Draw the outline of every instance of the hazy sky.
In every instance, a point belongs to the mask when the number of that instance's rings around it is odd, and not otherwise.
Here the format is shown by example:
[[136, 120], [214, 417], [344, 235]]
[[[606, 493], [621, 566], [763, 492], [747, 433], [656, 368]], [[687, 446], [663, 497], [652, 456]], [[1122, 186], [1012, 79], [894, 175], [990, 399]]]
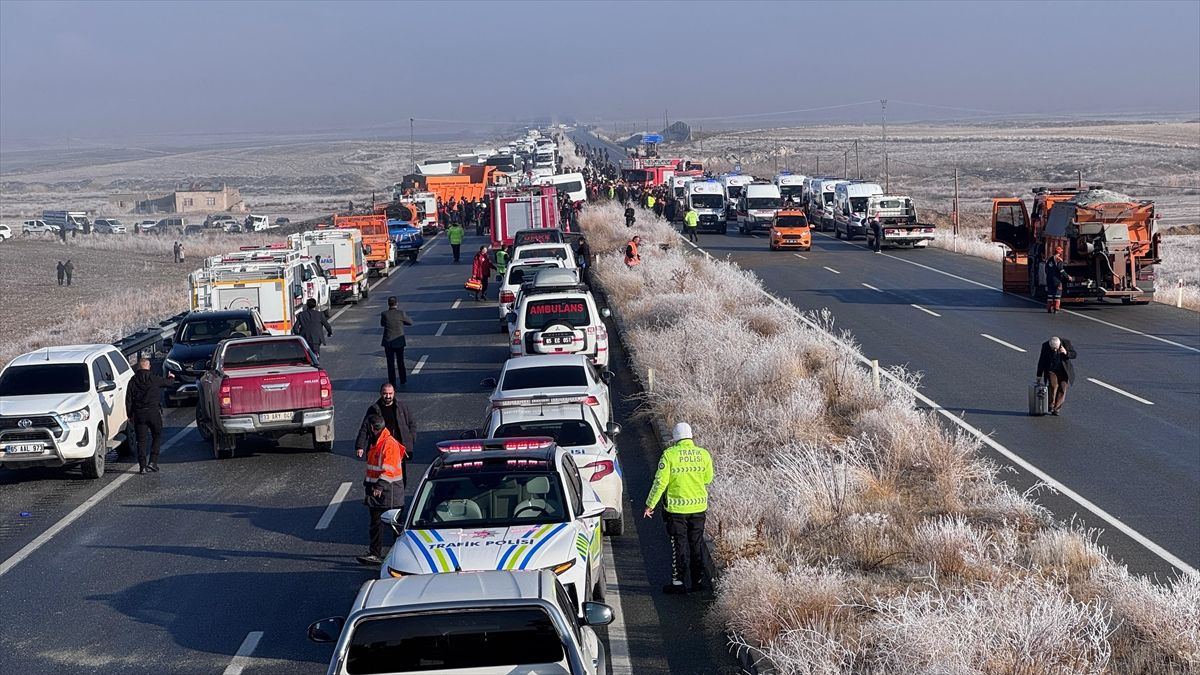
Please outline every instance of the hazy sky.
[[[991, 114], [1176, 111], [1200, 113], [1200, 2], [1047, 3], [901, 2], [874, 3], [626, 2], [359, 3], [281, 2], [2, 2], [0, 6], [0, 142], [69, 137], [92, 139], [150, 134], [340, 130], [407, 130], [408, 118], [491, 122], [546, 115], [661, 122], [664, 109], [683, 120], [735, 115], [767, 124], [774, 118], [757, 114], [889, 99], [889, 119], [970, 117]], [[803, 119], [878, 120], [878, 103], [804, 113]]]

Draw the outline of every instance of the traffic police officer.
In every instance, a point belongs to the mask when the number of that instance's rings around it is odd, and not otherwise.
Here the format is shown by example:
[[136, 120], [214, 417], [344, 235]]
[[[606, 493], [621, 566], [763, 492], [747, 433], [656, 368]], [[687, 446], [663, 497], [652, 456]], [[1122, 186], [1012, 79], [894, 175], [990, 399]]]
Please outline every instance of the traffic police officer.
[[689, 588], [685, 585], [690, 575], [691, 591], [697, 591], [706, 589], [704, 527], [707, 508], [707, 485], [713, 480], [713, 465], [709, 452], [693, 443], [691, 426], [682, 422], [675, 425], [672, 436], [673, 444], [664, 450], [646, 503], [644, 517], [649, 518], [665, 492], [666, 500], [664, 517], [672, 549], [672, 582], [663, 587], [664, 592], [670, 594], [685, 594]]

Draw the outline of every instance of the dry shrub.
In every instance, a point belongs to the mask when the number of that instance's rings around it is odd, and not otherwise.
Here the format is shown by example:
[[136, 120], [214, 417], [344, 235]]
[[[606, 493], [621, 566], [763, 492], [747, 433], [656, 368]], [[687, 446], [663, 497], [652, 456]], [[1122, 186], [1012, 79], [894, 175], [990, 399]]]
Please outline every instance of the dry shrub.
[[931, 518], [918, 524], [912, 529], [910, 536], [912, 557], [918, 564], [925, 565], [929, 572], [968, 580], [992, 581], [999, 572], [996, 563], [1002, 548], [994, 544], [991, 534], [980, 527], [974, 526], [960, 516]]
[[1120, 663], [1122, 672], [1156, 674], [1193, 673], [1200, 672], [1200, 574], [1192, 573], [1179, 576], [1167, 584], [1157, 584], [1148, 579], [1133, 576], [1123, 567], [1108, 564], [1097, 569], [1090, 590], [1111, 608], [1115, 628], [1111, 639], [1115, 658]]
[[1037, 532], [1027, 546], [1031, 566], [1042, 570], [1043, 574], [1051, 574], [1068, 583], [1088, 579], [1094, 572], [1108, 564], [1106, 551], [1096, 542], [1101, 531], [1094, 529], [1078, 529], [1054, 528]]

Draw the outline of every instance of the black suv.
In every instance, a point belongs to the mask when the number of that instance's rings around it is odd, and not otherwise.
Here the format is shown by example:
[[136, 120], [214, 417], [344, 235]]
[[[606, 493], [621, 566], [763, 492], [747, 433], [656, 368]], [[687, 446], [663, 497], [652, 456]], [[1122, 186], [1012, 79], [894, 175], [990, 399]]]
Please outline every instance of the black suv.
[[198, 381], [207, 368], [207, 364], [219, 343], [228, 338], [266, 335], [267, 331], [257, 311], [253, 309], [213, 311], [192, 311], [179, 322], [173, 337], [164, 341], [164, 349], [170, 350], [163, 364], [163, 374], [173, 374], [175, 378], [173, 388], [165, 392], [168, 405], [198, 396]]

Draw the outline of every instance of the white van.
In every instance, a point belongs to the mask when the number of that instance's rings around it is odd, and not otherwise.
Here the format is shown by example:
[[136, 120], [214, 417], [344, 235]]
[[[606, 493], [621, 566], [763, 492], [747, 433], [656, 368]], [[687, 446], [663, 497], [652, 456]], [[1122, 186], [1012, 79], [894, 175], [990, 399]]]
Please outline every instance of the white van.
[[685, 210], [693, 208], [698, 212], [699, 220], [697, 230], [702, 231], [718, 232], [722, 234], [727, 233], [727, 223], [725, 215], [725, 203], [724, 186], [715, 179], [707, 180], [693, 180], [686, 185]]
[[693, 176], [685, 176], [673, 175], [665, 180], [671, 191], [671, 196], [676, 199], [682, 201], [685, 197], [687, 193], [687, 185], [696, 178]]
[[860, 235], [866, 236], [867, 207], [870, 196], [883, 194], [883, 190], [878, 184], [861, 182], [842, 182], [835, 186], [834, 208], [833, 214], [835, 237], [840, 239], [844, 236], [848, 240]]
[[556, 189], [557, 193], [561, 194], [565, 193], [569, 197], [572, 202], [582, 202], [587, 200], [587, 195], [585, 182], [582, 173], [573, 173], [557, 174], [540, 178], [538, 182], [544, 185], [553, 185]]
[[723, 185], [725, 192], [728, 220], [736, 220], [736, 206], [742, 195], [745, 186], [753, 183], [753, 177], [748, 175], [734, 174], [724, 174], [718, 177], [718, 181]]
[[786, 206], [802, 206], [803, 202], [804, 185], [807, 177], [799, 174], [793, 174], [789, 172], [782, 172], [773, 177], [773, 182], [780, 190], [781, 198]]
[[833, 228], [833, 218], [835, 187], [838, 183], [847, 182], [839, 179], [827, 178], [817, 181], [810, 196], [809, 208], [807, 214], [811, 225], [815, 226], [820, 230], [825, 231]]
[[778, 211], [782, 206], [782, 201], [778, 187], [771, 183], [757, 182], [746, 186], [738, 207], [738, 230], [743, 234], [749, 234], [758, 229], [769, 229]]

